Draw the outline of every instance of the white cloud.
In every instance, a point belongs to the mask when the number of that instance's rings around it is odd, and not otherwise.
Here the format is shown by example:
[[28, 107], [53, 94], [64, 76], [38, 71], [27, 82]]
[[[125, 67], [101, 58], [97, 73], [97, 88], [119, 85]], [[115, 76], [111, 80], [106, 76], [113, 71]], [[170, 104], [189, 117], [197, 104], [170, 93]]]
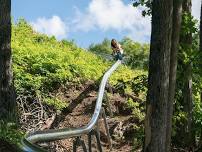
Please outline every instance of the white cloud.
[[42, 17], [38, 18], [36, 21], [31, 23], [31, 24], [36, 31], [52, 36], [53, 35], [58, 39], [62, 39], [67, 37], [68, 28], [66, 24], [62, 21], [60, 17], [56, 16], [52, 16], [52, 18], [48, 18]]
[[201, 2], [201, 0], [192, 0], [192, 12], [193, 16], [199, 20], [200, 16]]
[[73, 27], [77, 30], [85, 31], [89, 31], [93, 29], [98, 28], [104, 31], [111, 30], [116, 30], [119, 32], [125, 32], [135, 40], [139, 41], [144, 42], [146, 41], [146, 37], [149, 37], [150, 35], [151, 28], [150, 17], [145, 17], [147, 18], [142, 17], [141, 10], [140, 8], [135, 8], [130, 4], [124, 4], [122, 0], [92, 0], [89, 5], [86, 11], [86, 12], [83, 13], [78, 10], [75, 12], [77, 12], [76, 19], [75, 19], [73, 24], [76, 25]]

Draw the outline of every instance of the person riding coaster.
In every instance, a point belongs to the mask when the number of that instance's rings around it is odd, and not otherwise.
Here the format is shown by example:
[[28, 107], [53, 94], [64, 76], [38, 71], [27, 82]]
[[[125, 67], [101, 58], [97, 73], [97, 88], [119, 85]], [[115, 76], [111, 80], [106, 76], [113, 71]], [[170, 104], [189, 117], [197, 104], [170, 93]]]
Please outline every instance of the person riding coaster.
[[112, 39], [111, 42], [111, 47], [113, 51], [112, 54], [115, 58], [117, 60], [122, 60], [123, 58], [123, 50], [120, 44], [114, 39]]

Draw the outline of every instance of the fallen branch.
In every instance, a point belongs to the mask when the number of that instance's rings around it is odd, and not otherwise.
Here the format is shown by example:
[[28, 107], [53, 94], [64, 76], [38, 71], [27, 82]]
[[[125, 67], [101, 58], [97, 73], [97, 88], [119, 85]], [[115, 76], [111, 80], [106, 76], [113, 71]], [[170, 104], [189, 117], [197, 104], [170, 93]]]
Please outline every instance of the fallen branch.
[[56, 117], [56, 114], [53, 114], [51, 118], [49, 118], [45, 121], [45, 125], [43, 126], [42, 127], [40, 130], [50, 129], [50, 128], [54, 121]]
[[35, 98], [29, 95], [21, 95], [17, 97], [17, 102], [20, 120], [21, 128], [27, 132], [31, 132], [33, 131], [40, 130], [40, 128], [45, 127], [44, 124], [44, 122], [54, 115], [55, 111], [50, 107], [42, 103], [40, 98], [36, 97]]

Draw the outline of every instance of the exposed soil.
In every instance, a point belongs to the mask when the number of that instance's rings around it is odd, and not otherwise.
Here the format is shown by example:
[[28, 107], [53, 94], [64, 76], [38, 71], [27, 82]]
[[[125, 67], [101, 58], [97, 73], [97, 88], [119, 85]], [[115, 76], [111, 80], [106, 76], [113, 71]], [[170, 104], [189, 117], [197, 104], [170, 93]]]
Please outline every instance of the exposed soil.
[[[130, 151], [141, 152], [141, 146], [137, 151], [137, 146], [134, 151], [133, 146], [134, 135], [136, 131], [133, 126], [135, 123], [138, 127], [144, 122], [140, 122], [140, 120], [132, 115], [132, 110], [126, 106], [126, 102], [127, 98], [119, 93], [110, 91], [111, 93], [108, 97], [110, 104], [111, 110], [114, 116], [110, 116], [110, 112], [109, 107], [106, 102], [106, 97], [103, 102], [103, 106], [107, 115], [107, 122], [109, 126], [109, 131], [111, 138], [112, 145], [112, 149], [110, 150], [109, 142], [107, 136], [105, 127], [104, 122], [102, 118], [99, 119], [98, 124], [99, 131], [102, 148], [103, 152], [132, 152]], [[67, 89], [62, 89], [55, 91], [54, 95], [58, 97], [65, 102], [66, 102], [70, 105], [62, 111], [59, 111], [53, 124], [52, 125], [52, 129], [65, 128], [78, 128], [86, 125], [90, 120], [92, 116], [96, 102], [97, 96], [97, 92], [98, 86], [93, 82], [88, 82], [84, 85], [78, 86], [72, 86]], [[66, 139], [47, 143], [41, 143], [41, 148], [42, 147], [50, 152], [73, 152], [73, 143], [75, 140], [75, 138]], [[5, 141], [0, 139], [0, 152], [18, 152], [17, 147]], [[97, 145], [96, 139], [93, 135], [92, 142], [92, 152], [99, 152]], [[87, 135], [83, 135], [81, 138], [84, 142], [88, 150], [88, 139]], [[173, 148], [172, 151], [175, 152], [192, 152], [189, 150]], [[77, 152], [82, 152], [83, 150], [81, 146], [77, 148]], [[33, 128], [34, 130], [38, 130], [40, 128]], [[140, 101], [138, 98], [137, 100], [139, 103]]]
[[[56, 110], [54, 107], [42, 104], [40, 100], [36, 99], [33, 100], [29, 97], [25, 97], [19, 98], [22, 104], [23, 110], [22, 117], [25, 114], [30, 112], [33, 108], [29, 106], [31, 104], [36, 107], [33, 109], [39, 109], [37, 112], [42, 115], [35, 115], [26, 117], [26, 121], [21, 121], [21, 129], [27, 132], [37, 131], [42, 129], [51, 116], [56, 115], [51, 124], [51, 129], [66, 128], [78, 128], [86, 125], [90, 120], [94, 111], [95, 106], [97, 97], [98, 86], [95, 82], [89, 81], [84, 84], [79, 86], [69, 85], [68, 84], [68, 88], [61, 88], [54, 91], [51, 95], [56, 97], [68, 104], [68, 107], [60, 111]], [[108, 86], [107, 87], [108, 95], [108, 99], [110, 106], [107, 103], [107, 97], [105, 96], [103, 100], [103, 107], [107, 116], [107, 122], [109, 127], [110, 139], [109, 141], [107, 137], [106, 129], [104, 124], [104, 120], [101, 116], [97, 124], [94, 129], [99, 131], [100, 138], [103, 152], [112, 151], [110, 152], [128, 152], [133, 151], [133, 139], [135, 131], [133, 124], [142, 125], [138, 118], [134, 118], [132, 114], [132, 110], [126, 106], [127, 97], [118, 93]], [[39, 145], [45, 149], [51, 152], [69, 152], [73, 151], [73, 142], [77, 139], [75, 138], [66, 139], [47, 143], [40, 143]], [[16, 147], [0, 139], [0, 152], [13, 152], [17, 151]], [[92, 136], [92, 151], [94, 152], [99, 151], [97, 145], [95, 136]], [[88, 135], [83, 135], [80, 137], [84, 142], [88, 150]], [[78, 152], [83, 151], [80, 145], [77, 150]], [[110, 142], [110, 140], [112, 147], [110, 151]], [[113, 113], [113, 116], [110, 116], [110, 113]], [[41, 116], [41, 120], [37, 118]]]
[[[81, 87], [74, 90], [74, 89], [69, 90], [64, 96], [71, 98], [71, 101], [68, 107], [63, 111], [61, 113], [57, 118], [57, 119], [53, 125], [55, 129], [58, 128], [76, 128], [84, 126], [89, 122], [93, 113], [96, 102], [97, 96], [97, 87], [92, 85], [94, 84], [90, 83], [85, 85], [85, 87]], [[113, 94], [108, 97], [111, 104], [111, 109], [114, 115], [113, 117], [109, 117], [109, 109], [106, 103], [104, 101], [103, 106], [105, 109], [107, 116], [107, 121], [109, 126], [109, 130], [112, 141], [112, 147], [111, 152], [128, 152], [132, 151], [132, 142], [134, 131], [132, 124], [136, 121], [139, 121], [133, 118], [131, 114], [132, 110], [130, 109], [124, 108], [126, 103], [126, 99], [117, 93]], [[70, 138], [68, 139], [62, 140], [49, 143], [44, 147], [48, 147], [49, 151], [53, 152], [57, 151], [58, 152], [68, 152], [73, 151], [73, 142], [76, 138]], [[110, 151], [109, 143], [107, 137], [103, 119], [100, 119], [98, 123], [99, 130], [102, 148], [104, 152]], [[92, 146], [93, 152], [97, 152], [97, 144], [95, 136], [92, 141]], [[87, 135], [83, 135], [81, 138], [84, 142], [88, 150], [88, 141]], [[80, 146], [77, 150], [78, 152], [83, 151]]]

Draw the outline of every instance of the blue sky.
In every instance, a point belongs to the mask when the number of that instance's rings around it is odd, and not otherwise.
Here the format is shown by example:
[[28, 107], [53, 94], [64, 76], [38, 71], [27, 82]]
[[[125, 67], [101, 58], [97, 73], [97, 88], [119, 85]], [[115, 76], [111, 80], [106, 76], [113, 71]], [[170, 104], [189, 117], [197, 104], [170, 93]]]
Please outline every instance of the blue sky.
[[[101, 42], [105, 38], [109, 39], [114, 38], [121, 40], [125, 36], [127, 36], [138, 42], [149, 42], [150, 38], [150, 30], [151, 32], [150, 21], [151, 20], [149, 17], [145, 18], [141, 16], [141, 8], [133, 8], [131, 4], [131, 0], [57, 0], [12, 0], [12, 15], [15, 21], [22, 17], [26, 19], [33, 27], [36, 31], [50, 35], [54, 35], [58, 39], [65, 39], [74, 40], [79, 46], [83, 47], [87, 47], [91, 44]], [[197, 18], [199, 18], [200, 10], [200, 0], [193, 0], [193, 15]]]

